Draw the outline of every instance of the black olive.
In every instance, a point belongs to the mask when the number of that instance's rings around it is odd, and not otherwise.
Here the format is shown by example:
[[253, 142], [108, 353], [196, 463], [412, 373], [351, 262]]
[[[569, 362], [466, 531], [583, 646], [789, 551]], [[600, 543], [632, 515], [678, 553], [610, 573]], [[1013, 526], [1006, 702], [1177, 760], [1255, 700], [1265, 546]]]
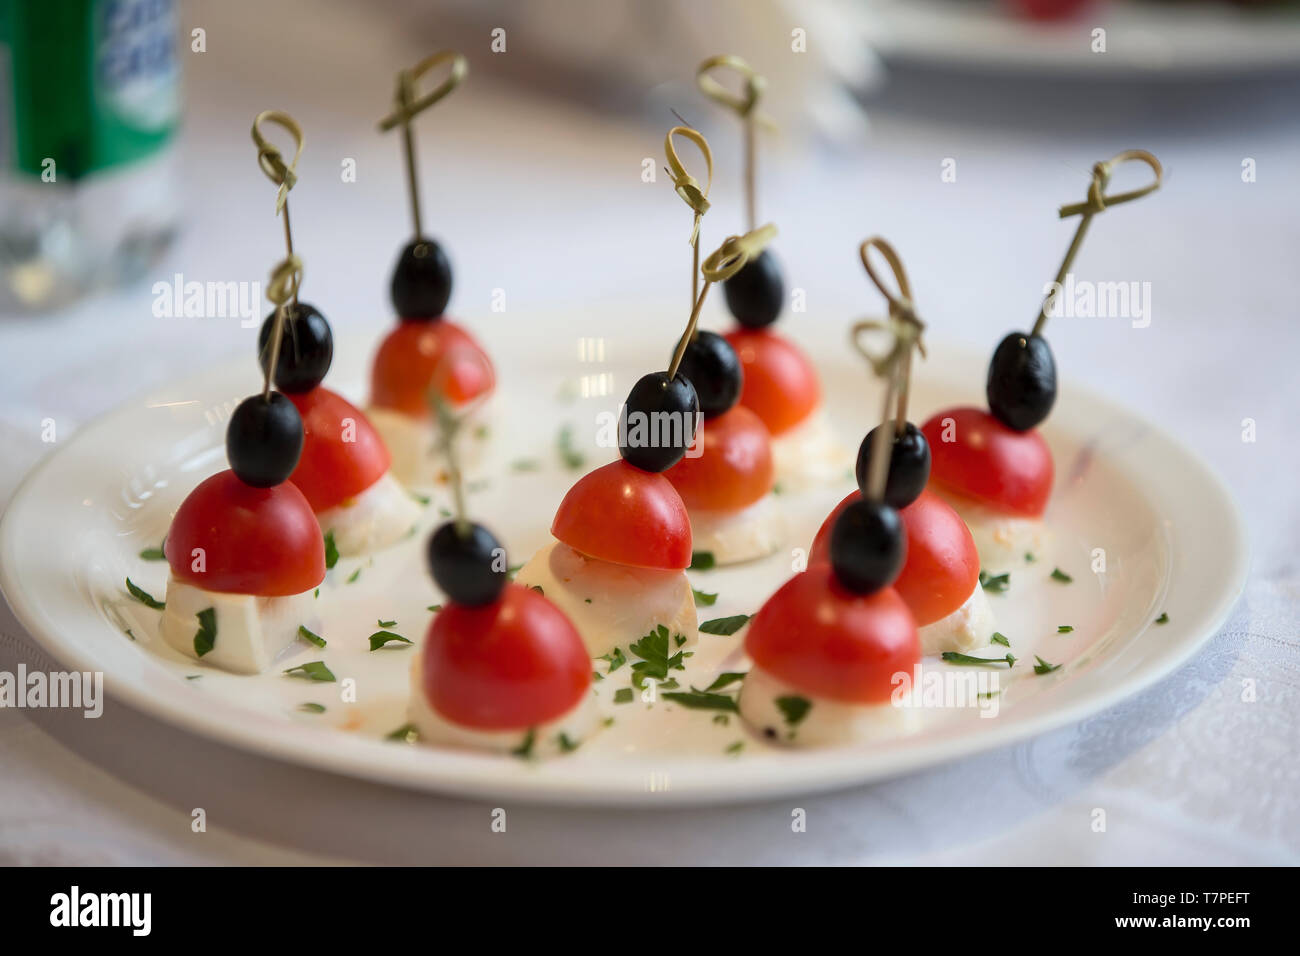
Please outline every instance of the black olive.
[[[297, 306], [288, 304], [273, 383], [281, 392], [296, 393], [308, 391], [320, 384], [330, 368], [333, 348], [331, 328], [325, 317], [312, 305], [301, 301]], [[268, 369], [275, 315], [273, 311], [263, 323], [259, 335], [259, 362], [264, 372]]]
[[475, 523], [467, 523], [462, 532], [456, 521], [448, 521], [437, 528], [429, 538], [427, 554], [430, 569], [434, 580], [450, 601], [465, 606], [479, 606], [491, 603], [499, 597], [508, 580], [508, 569], [505, 552], [495, 537], [484, 527]]
[[733, 347], [724, 337], [713, 332], [700, 330], [687, 346], [680, 367], [680, 373], [692, 383], [697, 394], [701, 413], [706, 418], [718, 416], [731, 409], [739, 399], [743, 383], [743, 372], [739, 358]]
[[435, 319], [441, 317], [450, 298], [452, 287], [452, 270], [447, 256], [439, 244], [431, 239], [419, 238], [407, 244], [401, 252], [392, 277], [390, 289], [392, 302], [399, 317], [406, 319]]
[[[902, 509], [914, 501], [926, 487], [931, 469], [931, 452], [925, 435], [911, 422], [907, 422], [902, 435], [894, 433], [884, 497], [887, 504], [896, 509]], [[866, 496], [871, 457], [878, 429], [884, 427], [894, 430], [894, 422], [871, 429], [861, 444], [856, 465], [856, 476], [859, 488]]]
[[1015, 431], [1026, 431], [1038, 425], [1048, 417], [1056, 397], [1057, 387], [1055, 363], [1048, 342], [1039, 335], [1014, 332], [1009, 334], [999, 343], [990, 363], [985, 393], [993, 416]]
[[830, 548], [831, 564], [837, 578], [846, 589], [860, 594], [871, 593], [889, 585], [901, 571], [905, 555], [905, 546], [902, 523], [897, 511], [885, 503], [861, 499], [851, 503], [841, 513], [832, 529]]
[[694, 386], [679, 372], [671, 381], [665, 371], [645, 375], [634, 385], [620, 413], [619, 430], [619, 447], [622, 457], [630, 464], [649, 472], [664, 472], [679, 462], [692, 443], [701, 407]]
[[763, 250], [757, 257], [751, 260], [734, 275], [725, 281], [723, 287], [728, 309], [742, 326], [753, 329], [762, 328], [772, 324], [780, 314], [784, 299], [784, 286], [779, 266], [768, 250]]
[[247, 398], [236, 408], [229, 421], [226, 436], [227, 457], [234, 473], [243, 482], [254, 487], [264, 488], [277, 485], [287, 480], [297, 466], [303, 446], [304, 435], [301, 417], [292, 402], [281, 393], [272, 391], [267, 399], [259, 394]]

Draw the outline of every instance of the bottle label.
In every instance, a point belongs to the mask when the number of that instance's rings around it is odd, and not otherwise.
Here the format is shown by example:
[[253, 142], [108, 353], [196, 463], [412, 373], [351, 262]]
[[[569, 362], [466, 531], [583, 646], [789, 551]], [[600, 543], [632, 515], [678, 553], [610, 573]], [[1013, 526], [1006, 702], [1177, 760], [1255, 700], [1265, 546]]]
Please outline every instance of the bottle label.
[[20, 172], [48, 179], [52, 159], [56, 182], [67, 182], [153, 155], [172, 139], [179, 112], [179, 70], [176, 53], [177, 24], [174, 0], [62, 0], [58, 3], [28, 3], [21, 0], [2, 0], [0, 26], [9, 54], [8, 163]]

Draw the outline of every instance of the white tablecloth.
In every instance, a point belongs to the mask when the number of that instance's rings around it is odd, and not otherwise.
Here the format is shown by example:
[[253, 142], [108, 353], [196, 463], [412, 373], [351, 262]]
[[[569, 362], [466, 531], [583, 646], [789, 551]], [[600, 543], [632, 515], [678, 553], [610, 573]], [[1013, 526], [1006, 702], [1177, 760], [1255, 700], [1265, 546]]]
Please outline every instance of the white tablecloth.
[[[506, 834], [490, 831], [490, 806], [400, 791], [274, 763], [192, 737], [112, 703], [98, 722], [56, 712], [0, 711], [0, 862], [132, 863], [441, 862], [739, 863], [1300, 863], [1300, 695], [1297, 455], [1300, 204], [1294, 173], [1300, 154], [1295, 82], [1117, 88], [901, 74], [872, 107], [872, 136], [857, 149], [779, 146], [765, 155], [762, 212], [782, 224], [781, 255], [818, 321], [842, 322], [879, 306], [855, 262], [857, 242], [877, 231], [903, 251], [933, 336], [989, 346], [1010, 327], [1028, 325], [1070, 234], [1053, 207], [1083, 198], [1090, 163], [1129, 145], [1149, 147], [1166, 162], [1168, 183], [1158, 195], [1099, 218], [1077, 266], [1082, 277], [1152, 281], [1153, 323], [1143, 330], [1106, 318], [1055, 322], [1052, 343], [1065, 373], [1105, 389], [1173, 432], [1212, 462], [1234, 490], [1250, 525], [1254, 571], [1230, 622], [1191, 663], [1143, 694], [1081, 723], [1012, 747], [878, 785], [798, 801], [809, 812], [807, 833], [791, 833], [789, 803], [649, 813], [510, 807]], [[273, 105], [293, 111], [309, 132], [293, 217], [310, 293], [339, 329], [379, 328], [389, 317], [384, 278], [407, 227], [396, 141], [373, 132], [390, 96], [391, 72], [440, 41], [359, 11], [318, 4], [279, 54], [237, 26], [231, 4], [194, 7], [208, 34], [208, 53], [186, 55], [190, 98], [184, 148], [191, 187], [182, 238], [154, 278], [261, 279], [281, 249], [269, 185], [256, 170], [246, 128], [255, 112]], [[666, 116], [596, 115], [494, 84], [490, 57], [471, 50], [472, 82], [422, 121], [426, 221], [454, 252], [457, 311], [486, 316], [492, 289], [506, 288], [512, 316], [536, 308], [604, 309], [616, 325], [618, 300], [631, 297], [682, 308], [688, 214], [663, 183], [641, 183], [641, 158], [659, 157]], [[229, 319], [154, 319], [149, 280], [57, 315], [0, 320], [0, 501], [49, 447], [40, 441], [41, 419], [55, 417], [62, 435], [140, 391], [221, 354], [248, 353], [251, 334]], [[711, 134], [720, 159], [713, 234], [738, 224], [732, 127], [696, 99], [679, 107]], [[0, 670], [43, 660], [7, 612], [0, 622]], [[357, 159], [358, 182], [340, 182], [342, 158]], [[1240, 441], [1241, 419], [1257, 421], [1258, 442]], [[208, 832], [191, 832], [194, 807], [207, 810]], [[1258, 182], [1241, 182], [1243, 158], [1256, 160]], [[941, 162], [956, 159], [957, 182], [941, 182]], [[1089, 826], [1096, 807], [1108, 812], [1105, 834]], [[1240, 699], [1248, 677], [1259, 699]]]

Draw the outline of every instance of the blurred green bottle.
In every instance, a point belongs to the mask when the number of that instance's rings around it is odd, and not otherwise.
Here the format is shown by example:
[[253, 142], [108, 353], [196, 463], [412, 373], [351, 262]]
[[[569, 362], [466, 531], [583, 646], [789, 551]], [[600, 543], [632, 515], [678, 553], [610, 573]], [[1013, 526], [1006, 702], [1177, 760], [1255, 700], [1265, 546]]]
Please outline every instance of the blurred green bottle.
[[179, 217], [175, 135], [180, 109], [176, 6], [172, 0], [0, 0], [0, 268], [5, 311], [41, 309], [63, 305], [91, 291], [139, 276], [158, 259], [173, 238]]

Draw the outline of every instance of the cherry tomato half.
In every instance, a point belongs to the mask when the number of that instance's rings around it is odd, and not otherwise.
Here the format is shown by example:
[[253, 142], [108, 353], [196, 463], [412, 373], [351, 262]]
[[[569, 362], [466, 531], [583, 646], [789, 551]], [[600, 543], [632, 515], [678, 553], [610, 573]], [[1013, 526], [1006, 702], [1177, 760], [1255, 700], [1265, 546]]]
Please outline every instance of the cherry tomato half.
[[643, 471], [620, 459], [588, 473], [572, 487], [561, 502], [551, 528], [552, 534], [564, 544], [590, 557], [628, 566], [676, 570], [686, 569], [691, 562], [692, 540], [687, 510], [679, 494], [663, 475]]
[[[962, 518], [938, 495], [926, 490], [912, 503], [899, 511], [907, 536], [907, 556], [902, 570], [892, 586], [909, 606], [919, 628], [933, 623], [954, 612], [970, 597], [978, 582], [980, 562], [972, 535]], [[828, 562], [831, 530], [839, 515], [847, 505], [861, 496], [855, 490], [839, 503], [818, 531], [809, 556], [809, 563]]]
[[693, 450], [677, 464], [664, 473], [689, 509], [738, 510], [749, 506], [770, 492], [775, 482], [770, 433], [756, 414], [743, 406], [737, 405], [721, 415], [702, 421], [696, 438], [703, 446]]
[[1028, 517], [1041, 517], [1050, 496], [1054, 474], [1053, 460], [1047, 444], [1036, 430], [1014, 431], [980, 408], [961, 407], [940, 412], [927, 421], [922, 429], [930, 445], [932, 456], [931, 482], [941, 489], [1001, 512]]
[[208, 591], [264, 596], [296, 595], [319, 586], [325, 575], [325, 556], [321, 531], [310, 506], [300, 490], [289, 482], [267, 488], [254, 488], [239, 480], [230, 469], [211, 476], [197, 486], [181, 504], [168, 531], [164, 550], [174, 577]]
[[319, 386], [306, 392], [287, 394], [303, 418], [304, 442], [301, 457], [289, 480], [303, 493], [314, 512], [319, 512], [334, 507], [359, 494], [375, 483], [389, 468], [391, 457], [382, 440], [364, 414], [339, 395], [323, 387]]
[[556, 719], [577, 705], [591, 684], [591, 660], [576, 629], [562, 611], [536, 590], [510, 583], [496, 602], [473, 608], [451, 603], [435, 615], [428, 631], [422, 659], [425, 692], [432, 707], [445, 718], [460, 725], [487, 730], [525, 729]]
[[433, 387], [455, 406], [492, 391], [495, 384], [495, 374], [490, 359], [470, 333], [445, 318], [433, 320], [401, 320], [383, 341], [374, 360], [371, 379], [371, 400], [373, 405], [398, 411], [413, 417], [422, 418], [430, 415], [429, 392]]
[[741, 359], [744, 376], [740, 404], [755, 412], [775, 438], [804, 421], [821, 402], [821, 390], [816, 371], [802, 351], [793, 343], [771, 330], [740, 328], [724, 334]]
[[818, 563], [797, 574], [776, 591], [750, 622], [744, 646], [756, 665], [809, 695], [851, 703], [875, 703], [888, 701], [894, 688], [891, 677], [898, 672], [911, 673], [920, 653], [916, 623], [902, 598], [890, 587], [865, 595], [855, 594], [840, 586], [829, 563]]

